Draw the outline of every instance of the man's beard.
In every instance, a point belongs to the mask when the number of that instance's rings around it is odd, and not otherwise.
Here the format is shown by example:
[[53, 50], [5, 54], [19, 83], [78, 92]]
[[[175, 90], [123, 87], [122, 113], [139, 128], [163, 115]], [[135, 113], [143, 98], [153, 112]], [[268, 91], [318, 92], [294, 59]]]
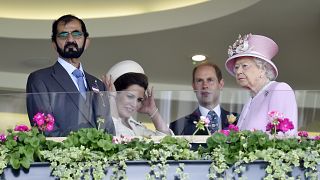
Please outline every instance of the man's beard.
[[58, 45], [57, 44], [56, 42], [57, 50], [57, 51], [62, 58], [71, 59], [75, 58], [79, 58], [82, 54], [84, 51], [85, 40], [82, 47], [82, 48], [79, 48], [77, 44], [78, 43], [71, 42], [67, 42], [62, 50]]

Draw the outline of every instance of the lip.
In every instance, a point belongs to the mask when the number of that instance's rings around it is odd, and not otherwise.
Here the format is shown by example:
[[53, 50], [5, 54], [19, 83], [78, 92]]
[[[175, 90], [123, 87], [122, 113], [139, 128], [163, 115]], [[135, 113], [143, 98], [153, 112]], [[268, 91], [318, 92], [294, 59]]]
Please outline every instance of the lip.
[[240, 81], [242, 80], [245, 80], [247, 78], [242, 77], [240, 77], [238, 78], [236, 79]]
[[207, 91], [204, 91], [202, 92], [201, 93], [202, 96], [207, 96], [211, 94], [211, 93]]
[[126, 109], [129, 113], [133, 113], [134, 111], [134, 109], [132, 108], [127, 107]]

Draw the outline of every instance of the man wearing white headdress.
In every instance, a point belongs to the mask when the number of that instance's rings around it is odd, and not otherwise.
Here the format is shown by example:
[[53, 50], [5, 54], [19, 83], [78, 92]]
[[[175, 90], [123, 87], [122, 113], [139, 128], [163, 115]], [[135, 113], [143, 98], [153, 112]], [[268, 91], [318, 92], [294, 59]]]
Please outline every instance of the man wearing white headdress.
[[[110, 93], [110, 97], [112, 112], [113, 119], [117, 136], [123, 135], [134, 136], [142, 136], [165, 135], [169, 135], [173, 133], [162, 118], [156, 106], [153, 94], [153, 90], [148, 89], [148, 79], [144, 72], [143, 68], [137, 63], [133, 61], [129, 60], [125, 60], [118, 63], [111, 67], [107, 74], [103, 79], [103, 81], [106, 85], [110, 92], [118, 91], [115, 93]], [[131, 116], [137, 112], [148, 114], [154, 125], [156, 129], [156, 131], [151, 130], [141, 123], [137, 121]]]

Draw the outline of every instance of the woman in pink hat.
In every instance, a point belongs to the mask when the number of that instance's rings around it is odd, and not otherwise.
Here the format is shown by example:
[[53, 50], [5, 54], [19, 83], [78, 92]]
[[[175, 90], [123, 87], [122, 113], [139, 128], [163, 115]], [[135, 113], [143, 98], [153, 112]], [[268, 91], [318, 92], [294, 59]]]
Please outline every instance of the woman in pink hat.
[[265, 36], [248, 34], [242, 37], [240, 36], [233, 45], [228, 48], [228, 58], [225, 64], [227, 71], [236, 78], [237, 83], [242, 87], [249, 90], [251, 97], [244, 107], [241, 113], [237, 124], [241, 130], [259, 130], [266, 131], [266, 126], [271, 120], [268, 113], [272, 111], [276, 111], [283, 114], [287, 118], [291, 120], [295, 128], [288, 133], [295, 134], [298, 128], [297, 117], [297, 105], [294, 92], [290, 86], [287, 83], [274, 81], [278, 75], [278, 71], [276, 65], [272, 62], [272, 58], [278, 53], [278, 46], [273, 40]]
[[[139, 64], [134, 61], [129, 60], [125, 60], [118, 63], [111, 67], [103, 81], [106, 85], [109, 91], [112, 92], [117, 91], [117, 93], [111, 93], [110, 100], [113, 121], [115, 126], [116, 136], [124, 135], [129, 136], [142, 136], [167, 135], [173, 134], [169, 128], [166, 123], [162, 118], [155, 103], [152, 90], [148, 89], [148, 79], [144, 72], [143, 68]], [[140, 122], [136, 121], [132, 116], [138, 112], [149, 115], [149, 116], [155, 127], [157, 131], [153, 131], [149, 129]]]

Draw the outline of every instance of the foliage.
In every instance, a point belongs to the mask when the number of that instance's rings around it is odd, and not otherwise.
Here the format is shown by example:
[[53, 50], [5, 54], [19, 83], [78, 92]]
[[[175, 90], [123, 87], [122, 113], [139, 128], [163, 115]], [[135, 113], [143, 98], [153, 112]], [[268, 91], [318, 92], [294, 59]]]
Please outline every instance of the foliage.
[[57, 143], [51, 141], [47, 141], [44, 135], [40, 133], [37, 128], [27, 129], [29, 130], [17, 131], [22, 129], [16, 128], [14, 129], [16, 130], [8, 129], [8, 134], [5, 141], [2, 141], [1, 148], [1, 159], [0, 157], [2, 163], [7, 164], [11, 166], [15, 169], [19, 169], [21, 166], [25, 168], [29, 168], [31, 163], [42, 160], [40, 153], [43, 150], [49, 149]]
[[216, 133], [207, 139], [208, 149], [201, 149], [202, 156], [212, 160], [211, 171], [210, 178], [225, 177], [225, 171], [233, 165], [235, 168], [237, 173], [241, 173], [241, 164], [253, 162], [257, 160], [262, 160], [268, 162], [268, 165], [266, 169], [267, 175], [264, 179], [285, 179], [290, 178], [290, 173], [294, 167], [299, 167], [302, 165], [307, 171], [306, 176], [316, 180], [318, 176], [316, 167], [320, 162], [320, 144], [318, 140], [310, 139], [307, 137], [302, 137], [298, 138], [294, 137], [284, 138], [278, 139], [270, 138], [269, 135], [261, 131], [239, 131], [241, 132], [231, 131], [228, 137], [221, 133]]
[[[39, 126], [30, 129], [23, 125], [17, 126], [14, 130], [9, 129], [7, 135], [0, 135], [0, 175], [5, 167], [10, 166], [15, 169], [24, 168], [28, 169], [31, 163], [38, 161], [49, 161], [52, 169], [52, 175], [62, 179], [97, 179], [103, 179], [107, 171], [111, 171], [110, 179], [127, 179], [126, 174], [126, 161], [141, 160], [145, 160], [149, 162], [150, 166], [150, 172], [146, 175], [146, 179], [165, 179], [168, 168], [168, 160], [211, 160], [212, 164], [210, 166], [208, 175], [209, 179], [230, 178], [234, 175], [241, 177], [246, 170], [245, 164], [260, 160], [267, 162], [266, 173], [265, 179], [291, 179], [290, 174], [294, 167], [301, 167], [305, 169], [305, 176], [310, 179], [318, 179], [317, 167], [320, 162], [320, 137], [309, 138], [307, 132], [298, 132], [299, 137], [277, 137], [277, 127], [281, 127], [282, 132], [290, 127], [285, 125], [276, 126], [280, 124], [273, 119], [273, 123], [274, 133], [270, 134], [260, 131], [239, 131], [238, 127], [230, 125], [228, 130], [221, 131], [215, 133], [207, 139], [206, 147], [201, 146], [195, 150], [191, 150], [191, 144], [184, 138], [169, 136], [164, 137], [157, 143], [150, 139], [143, 138], [117, 137], [107, 134], [103, 130], [95, 129], [82, 129], [76, 132], [72, 132], [63, 142], [55, 142], [47, 140], [41, 131], [46, 130], [50, 130], [42, 123], [36, 122]], [[181, 179], [188, 179], [188, 174], [184, 174], [184, 165], [180, 163], [175, 174]], [[234, 169], [232, 175], [226, 173], [229, 169]], [[44, 121], [48, 124], [52, 121]], [[288, 120], [283, 122], [288, 124]]]

